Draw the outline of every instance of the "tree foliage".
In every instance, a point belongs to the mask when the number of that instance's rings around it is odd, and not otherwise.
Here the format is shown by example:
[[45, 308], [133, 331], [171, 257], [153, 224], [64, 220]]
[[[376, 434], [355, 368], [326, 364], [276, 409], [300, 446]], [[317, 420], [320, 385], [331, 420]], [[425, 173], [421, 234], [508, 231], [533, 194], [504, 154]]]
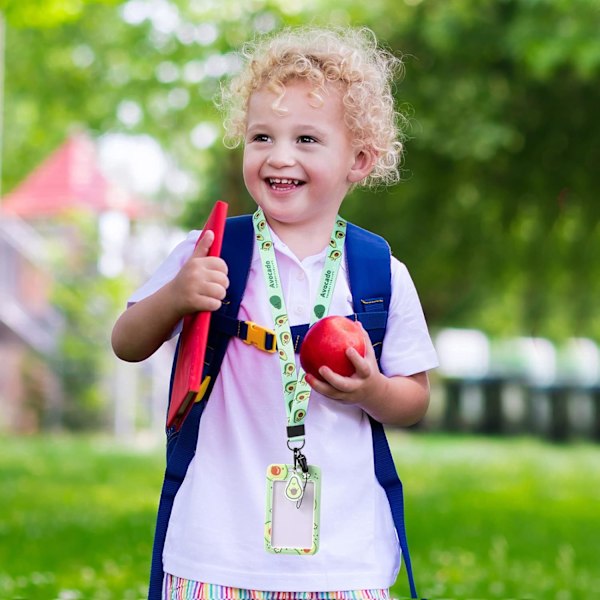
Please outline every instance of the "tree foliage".
[[520, 333], [555, 336], [600, 334], [593, 324], [593, 298], [598, 291], [596, 262], [599, 254], [597, 185], [592, 166], [600, 160], [594, 113], [599, 100], [600, 40], [594, 33], [600, 24], [599, 3], [513, 0], [482, 2], [465, 1], [397, 3], [384, 20], [382, 12], [372, 24], [391, 47], [405, 54], [406, 77], [399, 87], [399, 100], [410, 102], [410, 125], [405, 166], [405, 183], [390, 191], [378, 216], [365, 194], [358, 195], [352, 208], [357, 217], [384, 231], [399, 256], [405, 257], [417, 279], [428, 314], [435, 324], [477, 325], [492, 333]]
[[75, 212], [53, 234], [69, 240], [71, 244], [53, 248], [54, 271], [60, 274], [53, 289], [52, 300], [61, 312], [63, 321], [62, 333], [58, 345], [59, 350], [51, 359], [52, 365], [61, 378], [63, 393], [60, 415], [53, 419], [69, 430], [88, 430], [108, 427], [106, 389], [100, 384], [106, 376], [106, 359], [110, 351], [110, 327], [115, 315], [122, 310], [124, 296], [127, 292], [125, 279], [121, 277], [108, 278], [99, 275], [97, 268], [99, 253], [98, 227], [92, 214]]
[[220, 143], [219, 117], [212, 102], [220, 81], [235, 65], [233, 50], [256, 33], [305, 22], [370, 26], [386, 46], [404, 57], [405, 76], [397, 88], [398, 105], [408, 117], [404, 181], [394, 188], [374, 191], [357, 190], [344, 206], [344, 215], [388, 237], [395, 253], [410, 266], [431, 325], [478, 326], [493, 334], [526, 333], [552, 336], [600, 335], [594, 300], [598, 295], [600, 254], [598, 185], [595, 170], [600, 161], [595, 109], [600, 103], [600, 7], [596, 0], [378, 0], [373, 2], [314, 0], [299, 4], [273, 0], [131, 0], [127, 2], [52, 0], [42, 12], [38, 0], [2, 3], [8, 23], [6, 50], [6, 91], [3, 189], [9, 189], [64, 139], [71, 124], [79, 122], [98, 135], [113, 131], [153, 135], [194, 184], [183, 194], [168, 181], [157, 201], [183, 203], [182, 220], [187, 227], [202, 221], [208, 204], [217, 196], [232, 201], [237, 212], [251, 208], [239, 174], [240, 154], [225, 150]]
[[0, 0], [0, 11], [4, 12], [5, 17], [12, 26], [21, 27], [45, 28], [58, 26], [70, 21], [74, 21], [80, 19], [89, 5], [94, 4], [115, 4], [120, 0]]

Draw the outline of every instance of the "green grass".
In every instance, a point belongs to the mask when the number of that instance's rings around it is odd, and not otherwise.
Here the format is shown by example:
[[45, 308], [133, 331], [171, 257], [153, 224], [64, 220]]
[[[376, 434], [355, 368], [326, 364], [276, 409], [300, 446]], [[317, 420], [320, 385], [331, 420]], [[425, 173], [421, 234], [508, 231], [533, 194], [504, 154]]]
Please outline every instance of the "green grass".
[[[501, 439], [445, 437], [419, 437], [398, 435], [393, 437], [394, 454], [407, 496], [407, 524], [412, 560], [420, 593], [429, 598], [526, 598], [568, 600], [576, 598], [600, 598], [600, 468], [600, 447], [591, 445], [554, 446], [534, 439]], [[398, 597], [409, 594], [402, 572], [394, 589]]]
[[[563, 600], [600, 597], [600, 468], [600, 446], [578, 444], [555, 446], [536, 440], [393, 434], [390, 438], [406, 492], [408, 533], [419, 592], [432, 600], [446, 598], [527, 598]], [[0, 438], [0, 599], [71, 600], [137, 600], [145, 597], [155, 515], [163, 465], [162, 447], [147, 450], [121, 445], [109, 439], [65, 437], [18, 438]], [[402, 571], [394, 590], [395, 597], [407, 597], [406, 575]]]
[[56, 437], [52, 438], [0, 438], [0, 598], [47, 600], [109, 599], [122, 600], [143, 598], [146, 590], [155, 514], [161, 481], [162, 457], [159, 451], [143, 452], [117, 445], [114, 441], [85, 438]]

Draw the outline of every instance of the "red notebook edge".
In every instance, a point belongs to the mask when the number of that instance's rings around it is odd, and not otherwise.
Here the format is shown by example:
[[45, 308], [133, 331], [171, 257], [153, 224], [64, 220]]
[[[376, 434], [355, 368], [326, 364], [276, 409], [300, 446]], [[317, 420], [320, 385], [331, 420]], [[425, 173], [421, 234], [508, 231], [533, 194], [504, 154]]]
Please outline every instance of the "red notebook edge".
[[[167, 418], [167, 427], [174, 427], [179, 430], [196, 401], [201, 400], [205, 388], [208, 383], [201, 381], [211, 316], [212, 312], [200, 312], [185, 316], [179, 342], [178, 358], [173, 379]], [[208, 254], [210, 256], [220, 256], [228, 208], [228, 204], [220, 200], [215, 202], [196, 245], [208, 230], [213, 230], [215, 237]]]

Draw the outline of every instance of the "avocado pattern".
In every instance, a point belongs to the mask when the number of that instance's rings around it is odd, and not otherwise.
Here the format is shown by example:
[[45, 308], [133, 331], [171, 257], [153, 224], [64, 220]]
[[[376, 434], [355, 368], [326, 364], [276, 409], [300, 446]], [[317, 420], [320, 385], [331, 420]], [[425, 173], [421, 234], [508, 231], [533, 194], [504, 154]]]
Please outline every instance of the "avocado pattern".
[[285, 494], [286, 498], [292, 501], [298, 501], [302, 497], [304, 488], [303, 483], [300, 478], [296, 473], [293, 473], [287, 483], [285, 490]]
[[284, 368], [284, 371], [287, 376], [292, 376], [295, 372], [295, 365], [292, 363], [287, 363]]
[[301, 403], [304, 402], [308, 401], [310, 393], [309, 391], [304, 391], [299, 393], [296, 397], [296, 401]]
[[302, 421], [305, 417], [307, 412], [303, 409], [297, 409], [293, 415], [293, 419], [294, 423], [298, 423]]

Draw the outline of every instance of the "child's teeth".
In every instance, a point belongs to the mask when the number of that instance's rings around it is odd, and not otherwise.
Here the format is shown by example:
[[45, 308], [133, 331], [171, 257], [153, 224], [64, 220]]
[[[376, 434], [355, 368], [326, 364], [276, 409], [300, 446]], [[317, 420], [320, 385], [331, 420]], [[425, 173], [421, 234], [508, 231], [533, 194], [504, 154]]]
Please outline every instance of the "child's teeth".
[[271, 183], [278, 184], [290, 184], [297, 185], [299, 184], [299, 180], [282, 178], [271, 178]]

